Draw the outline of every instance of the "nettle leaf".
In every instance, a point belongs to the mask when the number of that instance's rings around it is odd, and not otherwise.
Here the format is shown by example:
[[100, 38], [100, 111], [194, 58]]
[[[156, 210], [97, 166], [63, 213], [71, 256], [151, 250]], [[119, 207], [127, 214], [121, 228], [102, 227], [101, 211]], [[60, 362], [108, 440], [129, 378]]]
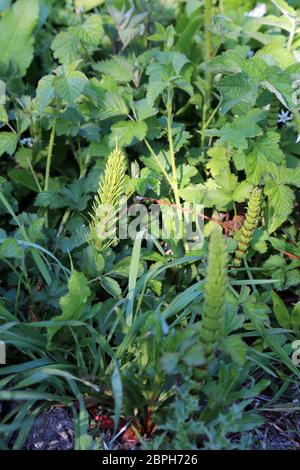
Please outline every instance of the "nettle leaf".
[[226, 51], [210, 60], [207, 66], [209, 70], [215, 73], [242, 73], [246, 62], [246, 59], [249, 48], [248, 46], [238, 46], [233, 49]]
[[121, 115], [127, 116], [129, 111], [125, 101], [120, 94], [113, 92], [107, 92], [104, 97], [99, 115], [100, 120], [107, 119], [116, 116], [123, 116]]
[[208, 180], [205, 185], [208, 190], [207, 196], [209, 201], [218, 208], [222, 209], [228, 204], [234, 201], [237, 202], [242, 202], [249, 198], [249, 196], [253, 187], [252, 184], [247, 182], [246, 180], [239, 183], [237, 176], [231, 173], [229, 167], [228, 167], [219, 174], [215, 176], [214, 180]]
[[14, 62], [18, 67], [22, 78], [23, 77], [33, 58], [35, 37], [33, 33], [38, 22], [39, 18], [39, 0], [30, 0], [30, 8], [27, 0], [17, 0], [8, 10], [4, 12], [0, 22], [0, 35], [1, 39], [0, 62], [8, 65], [10, 61]]
[[79, 98], [88, 82], [88, 80], [84, 73], [79, 71], [75, 70], [76, 64], [72, 64], [66, 67], [62, 67], [61, 74], [54, 79], [54, 89], [57, 95], [63, 100], [70, 104], [73, 104], [75, 100]]
[[237, 74], [239, 75], [226, 76], [218, 82], [217, 87], [221, 94], [223, 99], [220, 109], [223, 114], [227, 113], [232, 107], [242, 102], [247, 104], [251, 107], [254, 106], [258, 97], [259, 81], [255, 79], [248, 77], [244, 74]]
[[256, 185], [260, 183], [262, 176], [266, 173], [266, 169], [268, 169], [270, 161], [274, 163], [279, 164], [284, 162], [284, 156], [278, 144], [280, 137], [276, 132], [269, 132], [254, 142], [250, 151], [247, 153], [245, 163], [245, 170], [248, 180], [252, 183]]
[[270, 65], [276, 65], [283, 69], [284, 69], [295, 63], [294, 55], [288, 49], [284, 47], [280, 47], [277, 43], [272, 43], [267, 45], [261, 49], [256, 53], [256, 58], [261, 58]]
[[214, 147], [210, 148], [207, 152], [210, 158], [206, 165], [210, 170], [213, 177], [214, 177], [220, 173], [225, 169], [228, 168], [230, 160], [230, 154], [227, 148], [222, 146], [216, 145]]
[[10, 258], [23, 259], [24, 255], [23, 250], [18, 244], [16, 240], [12, 238], [8, 238], [3, 241], [3, 243], [0, 243], [0, 258]]
[[79, 53], [80, 41], [77, 30], [74, 26], [66, 31], [62, 31], [58, 34], [57, 34], [52, 42], [51, 47], [54, 57], [59, 60], [60, 64], [67, 64], [73, 62], [79, 58]]
[[78, 29], [78, 35], [81, 41], [83, 41], [86, 45], [90, 45], [97, 46], [100, 42], [104, 32], [103, 27], [102, 19], [100, 15], [89, 15], [83, 23]]
[[68, 207], [77, 211], [82, 211], [86, 209], [90, 196], [87, 194], [88, 190], [85, 186], [85, 179], [76, 180], [76, 181], [70, 185], [63, 188], [58, 191], [44, 191], [39, 193], [36, 198], [34, 205], [40, 207], [60, 208], [64, 207]]
[[140, 100], [135, 102], [133, 106], [137, 117], [137, 120], [141, 121], [153, 116], [157, 115], [157, 109], [150, 105], [148, 101], [144, 98]]
[[75, 0], [75, 5], [76, 9], [79, 9], [84, 12], [87, 12], [103, 4], [104, 2], [104, 0]]
[[264, 118], [264, 113], [253, 109], [245, 115], [239, 116], [234, 119], [231, 123], [227, 123], [220, 129], [210, 129], [205, 131], [206, 136], [207, 135], [220, 137], [218, 141], [218, 145], [228, 145], [229, 147], [236, 148], [243, 150], [248, 148], [248, 138], [253, 138], [262, 134], [262, 129], [256, 123]]
[[1, 132], [0, 135], [0, 156], [1, 156], [5, 153], [9, 153], [7, 154], [12, 155], [15, 151], [17, 146], [18, 140], [18, 139], [17, 135], [12, 132]]
[[[80, 320], [84, 311], [86, 308], [88, 300], [91, 294], [91, 292], [87, 284], [87, 280], [82, 272], [80, 273], [74, 270], [68, 282], [68, 293], [60, 299], [60, 303], [62, 311], [61, 315], [54, 317], [52, 317], [52, 321], [59, 321], [64, 322], [70, 320]], [[55, 326], [47, 328], [48, 344], [48, 348], [50, 344], [53, 337], [63, 326]]]
[[53, 75], [46, 75], [39, 80], [37, 88], [36, 93], [35, 103], [37, 108], [38, 113], [43, 113], [54, 97], [55, 95], [54, 89], [53, 85], [54, 77]]
[[158, 80], [152, 80], [147, 87], [146, 98], [150, 106], [153, 106], [156, 100], [162, 93], [167, 87], [168, 84], [166, 82]]
[[225, 352], [230, 355], [233, 361], [240, 365], [244, 365], [246, 361], [246, 357], [247, 347], [246, 343], [242, 340], [241, 335], [235, 334], [233, 335], [228, 336], [222, 340], [222, 342], [221, 346], [224, 351]]
[[23, 168], [29, 168], [32, 158], [32, 149], [24, 148], [20, 148], [15, 155], [15, 159], [18, 164]]
[[147, 132], [147, 126], [145, 122], [141, 121], [121, 121], [111, 126], [112, 133], [110, 139], [112, 145], [117, 143], [121, 146], [126, 146], [132, 144], [135, 140], [139, 141], [143, 140], [146, 136]]
[[106, 60], [97, 62], [93, 65], [93, 69], [104, 74], [109, 76], [117, 82], [122, 83], [127, 83], [133, 80], [134, 76], [134, 69], [130, 62], [126, 59], [120, 56], [115, 56], [110, 60]]
[[287, 186], [283, 184], [279, 185], [274, 181], [270, 180], [266, 183], [264, 192], [268, 197], [269, 205], [274, 209], [275, 213], [281, 217], [286, 217], [292, 212], [294, 204], [295, 198], [294, 192]]

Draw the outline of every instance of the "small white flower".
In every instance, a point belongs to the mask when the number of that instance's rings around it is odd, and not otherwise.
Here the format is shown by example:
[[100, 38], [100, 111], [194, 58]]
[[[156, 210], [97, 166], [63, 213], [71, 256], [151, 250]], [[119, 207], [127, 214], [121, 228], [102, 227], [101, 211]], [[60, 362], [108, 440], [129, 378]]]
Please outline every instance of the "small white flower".
[[300, 134], [297, 135], [296, 143], [299, 143], [300, 141]]
[[258, 3], [254, 9], [247, 13], [245, 15], [249, 17], [257, 18], [262, 17], [264, 16], [267, 10], [266, 5], [265, 3]]
[[292, 120], [293, 118], [293, 114], [288, 111], [284, 111], [282, 108], [280, 114], [278, 114], [278, 118], [277, 122], [280, 123], [286, 124], [287, 122]]

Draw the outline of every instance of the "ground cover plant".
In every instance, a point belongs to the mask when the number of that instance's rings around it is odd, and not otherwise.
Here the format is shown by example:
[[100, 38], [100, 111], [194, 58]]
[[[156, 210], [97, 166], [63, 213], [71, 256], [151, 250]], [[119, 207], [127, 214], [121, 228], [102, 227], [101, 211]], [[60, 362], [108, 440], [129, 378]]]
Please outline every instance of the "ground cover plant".
[[[300, 284], [299, 190], [300, 182], [300, 9], [298, 0], [273, 0], [258, 4], [253, 0], [126, 0], [0, 0], [0, 270], [0, 337], [1, 343], [0, 392], [0, 449], [64, 449], [221, 449], [298, 448], [300, 444], [299, 396]], [[149, 214], [155, 205], [161, 212], [154, 221], [158, 234], [151, 232]], [[194, 236], [189, 238], [183, 219], [190, 217]], [[125, 220], [129, 232], [121, 232]]]

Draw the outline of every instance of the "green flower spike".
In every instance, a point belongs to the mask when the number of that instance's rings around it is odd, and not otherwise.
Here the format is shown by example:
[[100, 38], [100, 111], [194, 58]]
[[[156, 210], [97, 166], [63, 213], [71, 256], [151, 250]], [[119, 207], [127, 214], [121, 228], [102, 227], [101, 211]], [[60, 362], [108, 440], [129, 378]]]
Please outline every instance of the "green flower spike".
[[240, 267], [242, 260], [245, 256], [248, 250], [253, 234], [253, 232], [258, 225], [261, 211], [262, 194], [260, 188], [254, 188], [250, 196], [246, 217], [243, 225], [236, 237], [238, 242], [238, 245], [233, 263], [234, 267]]
[[108, 158], [104, 172], [99, 181], [99, 188], [94, 200], [91, 217], [89, 236], [89, 244], [100, 251], [106, 250], [115, 240], [115, 228], [120, 200], [124, 193], [126, 166], [126, 157], [123, 151], [117, 147], [111, 153]]

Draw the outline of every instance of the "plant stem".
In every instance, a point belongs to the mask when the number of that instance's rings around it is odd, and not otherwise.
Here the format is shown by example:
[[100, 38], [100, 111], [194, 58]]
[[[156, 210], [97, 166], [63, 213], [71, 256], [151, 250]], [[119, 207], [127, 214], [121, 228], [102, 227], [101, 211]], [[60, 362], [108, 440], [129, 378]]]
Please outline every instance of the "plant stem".
[[295, 34], [296, 28], [296, 19], [291, 19], [291, 28], [289, 36], [287, 46], [287, 48], [289, 51], [292, 45]]
[[[49, 186], [49, 182], [51, 165], [53, 150], [55, 136], [56, 122], [55, 120], [52, 126], [48, 148], [46, 166], [45, 174], [44, 191], [48, 191]], [[48, 210], [46, 210], [45, 217], [45, 226], [48, 227]]]
[[177, 171], [175, 157], [174, 147], [173, 143], [172, 126], [172, 103], [170, 95], [170, 91], [168, 92], [167, 111], [167, 128], [169, 147], [169, 151], [171, 163], [172, 173], [172, 186], [174, 193], [176, 205], [180, 208], [180, 201], [178, 184], [177, 177]]
[[46, 166], [45, 176], [44, 191], [48, 191], [50, 174], [51, 162], [52, 158], [53, 150], [55, 135], [56, 122], [55, 120], [52, 126], [50, 137], [48, 148]]
[[[204, 52], [204, 56], [206, 65], [211, 58], [212, 56], [212, 36], [211, 32], [212, 14], [212, 0], [205, 0], [204, 5], [204, 23], [205, 31]], [[211, 87], [211, 72], [207, 71], [206, 70], [207, 92], [207, 105], [210, 101]]]

